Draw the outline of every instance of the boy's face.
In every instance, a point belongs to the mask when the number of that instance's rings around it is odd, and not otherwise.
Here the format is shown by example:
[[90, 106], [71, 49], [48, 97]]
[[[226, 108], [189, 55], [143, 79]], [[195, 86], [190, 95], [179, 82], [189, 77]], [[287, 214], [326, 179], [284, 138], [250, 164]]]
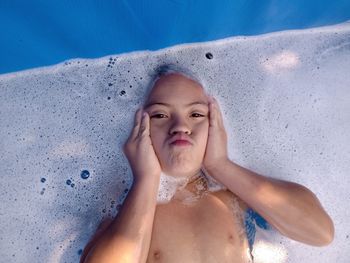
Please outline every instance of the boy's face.
[[[153, 147], [158, 158], [163, 172], [174, 177], [189, 177], [199, 172], [201, 167], [205, 152], [208, 136], [209, 121], [208, 116], [209, 112], [208, 103], [208, 98], [200, 84], [179, 74], [174, 73], [162, 77], [158, 79], [145, 103], [145, 111], [147, 111], [150, 117], [150, 134]], [[187, 143], [179, 141], [173, 142], [177, 140], [187, 140]]]

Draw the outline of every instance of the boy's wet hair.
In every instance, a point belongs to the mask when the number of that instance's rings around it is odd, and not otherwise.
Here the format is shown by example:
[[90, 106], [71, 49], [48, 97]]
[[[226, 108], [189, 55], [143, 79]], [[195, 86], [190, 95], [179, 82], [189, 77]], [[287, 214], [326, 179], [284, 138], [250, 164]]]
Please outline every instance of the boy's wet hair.
[[147, 98], [157, 80], [161, 78], [163, 76], [169, 75], [175, 73], [179, 74], [198, 83], [199, 84], [204, 88], [204, 87], [201, 80], [197, 77], [195, 73], [189, 69], [178, 65], [172, 64], [162, 64], [155, 69], [153, 74], [151, 75], [151, 79], [148, 86], [146, 90], [146, 94], [147, 93], [145, 98]]

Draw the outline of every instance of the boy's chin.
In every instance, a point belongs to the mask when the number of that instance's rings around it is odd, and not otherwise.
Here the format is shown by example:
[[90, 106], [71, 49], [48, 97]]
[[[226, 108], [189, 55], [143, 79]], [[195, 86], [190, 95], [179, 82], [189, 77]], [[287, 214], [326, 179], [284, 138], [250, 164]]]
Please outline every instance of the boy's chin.
[[168, 169], [162, 169], [162, 172], [167, 175], [170, 176], [177, 178], [187, 178], [191, 177], [200, 171], [201, 167], [188, 169], [183, 169], [176, 167], [178, 168]]

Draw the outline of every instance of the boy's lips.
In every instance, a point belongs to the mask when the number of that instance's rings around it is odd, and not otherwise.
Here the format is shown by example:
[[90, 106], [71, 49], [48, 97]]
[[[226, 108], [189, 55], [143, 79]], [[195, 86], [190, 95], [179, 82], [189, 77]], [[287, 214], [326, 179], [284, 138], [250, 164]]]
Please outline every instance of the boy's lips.
[[173, 145], [192, 145], [191, 139], [186, 135], [184, 134], [179, 134], [181, 135], [176, 135], [171, 139], [170, 144]]
[[183, 146], [187, 146], [192, 145], [189, 141], [185, 140], [176, 140], [172, 142], [171, 145]]

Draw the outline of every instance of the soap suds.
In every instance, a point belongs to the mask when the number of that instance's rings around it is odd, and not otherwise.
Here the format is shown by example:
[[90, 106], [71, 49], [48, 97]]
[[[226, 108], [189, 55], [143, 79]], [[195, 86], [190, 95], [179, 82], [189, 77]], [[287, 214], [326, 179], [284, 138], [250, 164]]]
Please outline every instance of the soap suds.
[[[185, 177], [176, 177], [167, 175], [162, 172], [161, 174], [158, 193], [157, 200], [158, 204], [167, 203], [172, 199], [176, 192], [181, 190], [185, 194], [186, 190], [182, 190], [189, 183], [189, 179]], [[202, 172], [201, 176], [206, 180], [207, 187], [209, 192], [214, 192], [222, 190], [227, 189], [214, 179], [206, 172], [204, 172], [204, 168], [202, 168]], [[183, 201], [189, 204], [193, 203], [196, 199], [192, 197], [192, 194], [188, 193], [188, 198]], [[200, 191], [204, 189], [204, 185], [201, 183], [197, 183], [196, 186], [197, 190]]]

